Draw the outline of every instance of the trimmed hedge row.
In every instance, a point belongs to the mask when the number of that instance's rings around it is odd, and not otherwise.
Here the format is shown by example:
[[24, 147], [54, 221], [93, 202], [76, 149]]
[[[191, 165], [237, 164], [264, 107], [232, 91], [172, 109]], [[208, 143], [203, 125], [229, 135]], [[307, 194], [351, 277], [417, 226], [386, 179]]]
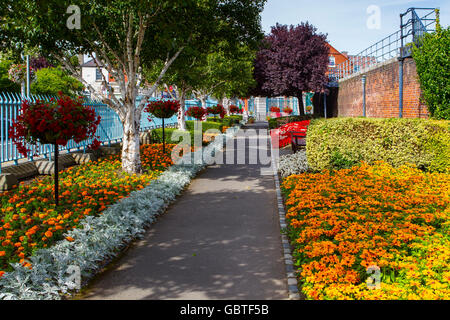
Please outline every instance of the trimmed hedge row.
[[[210, 129], [214, 129], [219, 130], [221, 133], [224, 125], [222, 123], [218, 122], [204, 121], [206, 122], [202, 122], [202, 131], [203, 133]], [[179, 129], [173, 128], [165, 128], [165, 142], [169, 144], [173, 143], [176, 144], [180, 142], [181, 138], [178, 140], [173, 140], [172, 137], [173, 133]], [[152, 138], [154, 143], [162, 143], [162, 128], [152, 130]], [[191, 136], [191, 145], [194, 145], [194, 129], [195, 121], [186, 121], [186, 129], [190, 132]]]
[[336, 169], [349, 168], [363, 161], [371, 164], [380, 159], [396, 167], [406, 164], [412, 164], [423, 170], [435, 172], [450, 172], [450, 133], [449, 129], [450, 121], [443, 121], [416, 119], [378, 119], [356, 118], [336, 118], [327, 120], [323, 119], [312, 121], [308, 129], [307, 144], [307, 157], [310, 168], [315, 171], [327, 169]]
[[208, 118], [207, 121], [210, 122], [220, 123], [224, 126], [229, 127], [233, 127], [231, 126], [237, 125], [243, 120], [243, 116], [241, 115], [233, 115], [229, 116], [225, 116], [223, 119], [217, 118]]

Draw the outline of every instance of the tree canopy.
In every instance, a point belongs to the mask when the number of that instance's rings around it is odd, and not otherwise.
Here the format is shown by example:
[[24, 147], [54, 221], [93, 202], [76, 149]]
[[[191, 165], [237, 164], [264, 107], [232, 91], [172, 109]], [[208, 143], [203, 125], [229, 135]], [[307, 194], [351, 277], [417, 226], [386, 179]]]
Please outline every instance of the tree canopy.
[[[163, 76], [182, 52], [188, 49], [199, 52], [220, 40], [225, 40], [232, 44], [256, 44], [261, 35], [260, 14], [266, 0], [78, 0], [75, 7], [72, 0], [8, 0], [1, 16], [5, 27], [0, 36], [0, 41], [14, 47], [19, 43], [23, 43], [31, 47], [36, 46], [48, 57], [55, 58], [87, 87], [94, 97], [101, 100], [115, 110], [124, 125], [124, 139], [122, 157], [122, 168], [128, 172], [140, 172], [142, 168], [139, 155], [139, 130], [141, 114], [151, 95], [156, 91]], [[99, 62], [119, 84], [121, 95], [117, 96], [108, 88], [108, 92], [97, 91], [83, 80], [79, 71], [70, 62], [70, 57], [76, 54], [94, 54]], [[142, 68], [152, 68], [161, 61], [163, 62], [155, 81], [146, 81]], [[140, 88], [149, 83], [149, 87], [140, 103], [136, 106], [136, 99]]]
[[[318, 33], [316, 28], [307, 22], [296, 26], [290, 26], [277, 24], [266, 37], [263, 41], [255, 62], [254, 76], [257, 82], [257, 85], [253, 93], [256, 95], [269, 96], [279, 96], [281, 95], [298, 97], [301, 105], [302, 103], [302, 92], [311, 91], [317, 92], [322, 90], [326, 87], [328, 80], [326, 76], [328, 65], [329, 49], [326, 42], [326, 35]], [[299, 109], [303, 112], [303, 108]]]

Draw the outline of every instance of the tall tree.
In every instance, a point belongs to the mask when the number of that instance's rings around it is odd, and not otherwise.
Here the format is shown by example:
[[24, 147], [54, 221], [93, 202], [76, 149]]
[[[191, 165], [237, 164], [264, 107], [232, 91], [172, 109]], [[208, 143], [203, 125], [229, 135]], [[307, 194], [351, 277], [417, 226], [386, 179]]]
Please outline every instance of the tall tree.
[[249, 89], [255, 85], [253, 77], [253, 63], [256, 53], [251, 47], [244, 45], [239, 45], [236, 51], [231, 53], [227, 48], [228, 43], [223, 43], [216, 50], [208, 55], [204, 65], [199, 66], [199, 71], [202, 75], [202, 80], [197, 87], [196, 91], [200, 97], [212, 96], [223, 101], [222, 103], [227, 109], [231, 98], [246, 96]]
[[309, 91], [313, 91], [317, 92], [325, 89], [328, 80], [326, 74], [328, 63], [329, 49], [326, 44], [326, 35], [318, 33], [316, 28], [307, 22], [296, 26], [288, 26], [278, 24], [272, 28], [271, 33], [265, 38], [255, 61], [255, 67], [254, 74], [257, 84], [254, 94], [264, 96], [293, 96], [299, 98], [300, 113], [304, 115], [302, 93]]
[[[260, 13], [264, 4], [265, 0], [120, 0], [79, 0], [75, 7], [72, 0], [17, 0], [8, 4], [10, 8], [8, 20], [14, 20], [11, 34], [0, 39], [11, 41], [25, 39], [33, 45], [37, 45], [50, 56], [55, 58], [74, 76], [84, 83], [93, 96], [101, 100], [118, 113], [124, 129], [122, 157], [122, 169], [133, 174], [142, 171], [139, 149], [139, 131], [142, 111], [157, 88], [161, 79], [180, 54], [188, 47], [201, 47], [211, 38], [223, 37], [245, 42], [252, 39], [259, 34]], [[82, 79], [80, 72], [69, 62], [72, 54], [95, 54], [98, 64], [102, 63], [109, 73], [119, 84], [121, 95], [117, 98], [109, 87], [107, 92], [98, 91]], [[143, 67], [152, 65], [156, 61], [163, 61], [158, 77], [152, 84], [139, 104], [136, 103], [139, 90], [146, 81], [141, 71]]]

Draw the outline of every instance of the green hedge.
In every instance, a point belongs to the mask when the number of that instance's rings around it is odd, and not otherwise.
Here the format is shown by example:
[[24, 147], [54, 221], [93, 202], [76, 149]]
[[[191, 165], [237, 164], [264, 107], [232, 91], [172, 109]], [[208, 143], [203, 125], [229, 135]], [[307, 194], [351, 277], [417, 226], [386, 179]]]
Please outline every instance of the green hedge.
[[243, 120], [243, 116], [241, 115], [234, 115], [230, 116], [227, 116], [222, 119], [218, 118], [208, 118], [207, 121], [210, 122], [220, 123], [224, 125], [223, 126], [231, 127], [235, 125], [237, 125]]
[[[203, 133], [210, 129], [214, 129], [218, 130], [222, 133], [223, 124], [209, 121], [204, 121], [206, 122], [202, 122], [202, 131]], [[173, 128], [165, 128], [165, 139], [166, 143], [171, 144], [177, 144], [181, 141], [181, 137], [176, 141], [171, 139], [174, 132], [179, 129]], [[162, 128], [152, 130], [152, 138], [154, 142], [158, 143], [162, 143]], [[191, 145], [194, 145], [194, 121], [186, 121], [186, 126], [191, 135]]]
[[373, 163], [374, 161], [383, 160], [396, 167], [406, 164], [412, 164], [424, 170], [436, 172], [448, 172], [450, 165], [450, 136], [449, 129], [450, 121], [443, 121], [416, 119], [377, 119], [355, 118], [336, 118], [327, 120], [323, 119], [312, 121], [308, 129], [307, 144], [307, 157], [310, 168], [315, 171], [326, 169], [336, 169], [347, 168], [362, 162]]
[[[205, 132], [210, 129], [216, 129], [222, 132], [223, 126], [223, 125], [221, 122], [205, 121], [203, 122], [202, 123], [202, 131]], [[194, 121], [186, 121], [186, 126], [189, 131], [193, 131], [194, 129]]]

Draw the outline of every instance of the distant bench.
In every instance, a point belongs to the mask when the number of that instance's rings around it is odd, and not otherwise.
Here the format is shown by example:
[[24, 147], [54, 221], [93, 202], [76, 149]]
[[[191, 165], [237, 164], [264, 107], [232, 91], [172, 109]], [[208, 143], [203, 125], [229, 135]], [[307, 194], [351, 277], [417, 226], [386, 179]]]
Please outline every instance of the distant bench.
[[292, 149], [294, 153], [296, 152], [303, 147], [307, 146], [306, 145], [306, 132], [290, 132], [291, 138], [291, 143]]

